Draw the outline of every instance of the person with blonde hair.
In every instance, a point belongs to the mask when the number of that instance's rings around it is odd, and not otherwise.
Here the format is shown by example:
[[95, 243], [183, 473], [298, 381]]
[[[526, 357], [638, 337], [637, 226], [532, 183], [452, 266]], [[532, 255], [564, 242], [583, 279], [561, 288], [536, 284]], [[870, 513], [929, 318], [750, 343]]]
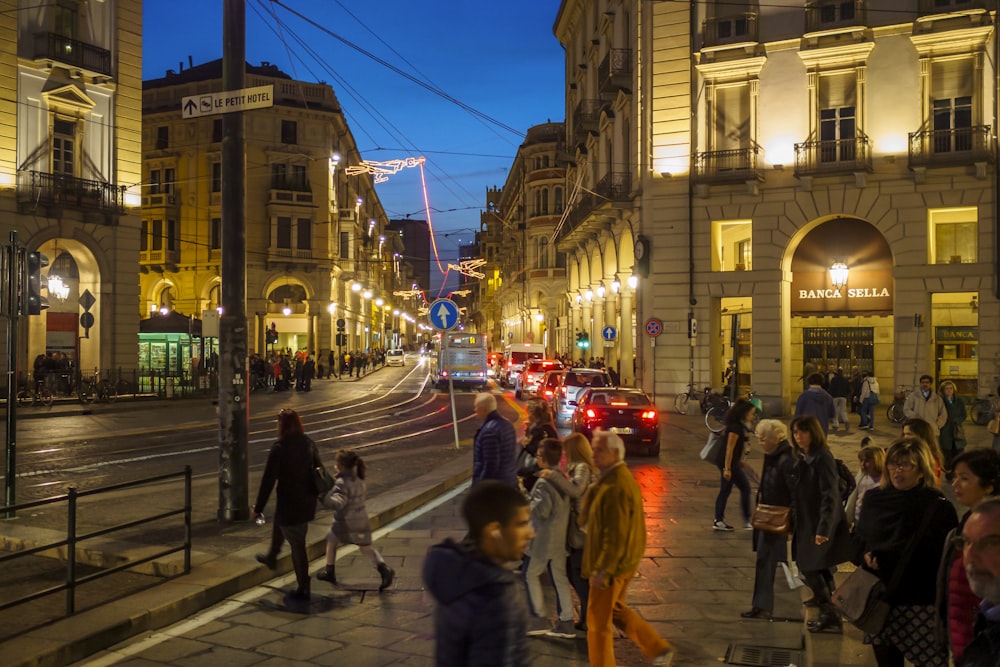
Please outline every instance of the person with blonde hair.
[[[774, 419], [764, 419], [757, 424], [756, 433], [764, 453], [764, 459], [757, 496], [757, 503], [791, 508], [793, 497], [792, 479], [795, 467], [795, 459], [787, 437], [787, 429], [783, 423]], [[756, 559], [754, 589], [751, 609], [740, 614], [744, 618], [770, 618], [773, 612], [775, 571], [779, 564], [787, 561], [787, 535], [755, 530], [753, 542]]]
[[942, 476], [945, 466], [944, 456], [939, 445], [938, 438], [932, 425], [921, 417], [907, 418], [902, 425], [901, 436], [905, 438], [912, 437], [918, 438], [927, 444], [930, 453], [934, 476], [929, 482], [940, 489]]
[[880, 578], [886, 585], [885, 600], [891, 607], [883, 628], [872, 637], [872, 646], [879, 667], [903, 667], [904, 659], [920, 667], [947, 667], [948, 651], [942, 643], [927, 640], [935, 636], [937, 575], [947, 535], [959, 524], [955, 509], [935, 485], [934, 464], [930, 448], [926, 442], [916, 437], [906, 437], [895, 440], [887, 451], [885, 471], [878, 488], [868, 492], [855, 530], [855, 562]]
[[941, 426], [939, 436], [940, 447], [946, 457], [947, 468], [951, 469], [951, 463], [961, 450], [965, 448], [966, 441], [963, 423], [967, 417], [967, 412], [964, 400], [957, 393], [956, 385], [951, 380], [945, 380], [939, 384], [939, 393], [944, 403], [947, 416], [945, 423]]
[[860, 514], [865, 494], [869, 491], [878, 487], [883, 476], [885, 464], [885, 450], [878, 446], [870, 445], [865, 445], [858, 451], [858, 459], [860, 466], [856, 486], [847, 503], [847, 516], [852, 525], [856, 524]]

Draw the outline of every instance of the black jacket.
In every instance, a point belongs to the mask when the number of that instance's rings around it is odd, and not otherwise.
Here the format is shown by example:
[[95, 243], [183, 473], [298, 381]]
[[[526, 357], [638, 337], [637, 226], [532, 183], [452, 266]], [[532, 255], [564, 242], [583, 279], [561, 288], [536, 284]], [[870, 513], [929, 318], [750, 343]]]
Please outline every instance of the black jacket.
[[958, 663], [958, 667], [1000, 667], [1000, 623], [987, 621], [981, 614], [977, 618], [975, 629], [976, 634], [973, 640], [966, 648], [961, 661]]
[[888, 591], [887, 600], [894, 605], [931, 605], [935, 603], [937, 574], [946, 536], [958, 523], [956, 512], [950, 502], [936, 489], [921, 484], [912, 489], [901, 491], [891, 486], [866, 492], [860, 516], [855, 528], [855, 563], [862, 564], [864, 553], [871, 552], [878, 562], [879, 569], [873, 572], [888, 584], [910, 539], [919, 529], [925, 514], [931, 513], [931, 518], [921, 538], [917, 543], [895, 591]]
[[[839, 489], [836, 465], [829, 449], [823, 447], [815, 449], [811, 462], [801, 457], [795, 465], [795, 501], [793, 506], [794, 542], [797, 563], [802, 571], [815, 571], [830, 568], [849, 559], [851, 555], [851, 540]], [[815, 545], [816, 535], [827, 536], [830, 540], [822, 545]]]
[[852, 388], [850, 382], [842, 373], [838, 372], [830, 379], [829, 386], [829, 393], [835, 398], [849, 398], [852, 394]]
[[277, 482], [277, 495], [274, 522], [279, 526], [288, 526], [302, 524], [314, 519], [317, 501], [317, 494], [313, 478], [313, 469], [320, 464], [316, 447], [311, 439], [304, 435], [297, 438], [276, 442], [270, 450], [261, 481], [254, 509], [255, 513], [263, 511], [272, 490]]
[[437, 603], [434, 613], [435, 625], [435, 666], [440, 667], [520, 667], [532, 663], [527, 641], [527, 607], [524, 597], [524, 586], [513, 572], [500, 566], [481, 553], [470, 542], [456, 543], [449, 539], [430, 548], [424, 561], [423, 581]]
[[790, 445], [787, 440], [782, 440], [771, 453], [765, 454], [757, 499], [759, 503], [788, 507], [792, 505], [794, 490], [793, 486], [795, 466], [795, 459]]

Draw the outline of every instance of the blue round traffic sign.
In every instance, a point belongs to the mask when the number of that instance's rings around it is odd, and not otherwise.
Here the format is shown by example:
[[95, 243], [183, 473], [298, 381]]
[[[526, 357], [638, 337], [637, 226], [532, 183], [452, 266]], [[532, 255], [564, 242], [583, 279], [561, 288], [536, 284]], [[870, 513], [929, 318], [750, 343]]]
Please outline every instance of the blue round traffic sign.
[[605, 326], [602, 330], [602, 336], [605, 341], [611, 341], [615, 340], [617, 332], [614, 326]]
[[656, 318], [649, 318], [645, 324], [645, 330], [648, 336], [653, 337], [657, 337], [662, 333], [663, 327], [662, 322]]
[[449, 299], [442, 298], [434, 301], [430, 306], [428, 316], [431, 326], [440, 331], [447, 331], [455, 328], [458, 323], [459, 317], [459, 309], [457, 305]]

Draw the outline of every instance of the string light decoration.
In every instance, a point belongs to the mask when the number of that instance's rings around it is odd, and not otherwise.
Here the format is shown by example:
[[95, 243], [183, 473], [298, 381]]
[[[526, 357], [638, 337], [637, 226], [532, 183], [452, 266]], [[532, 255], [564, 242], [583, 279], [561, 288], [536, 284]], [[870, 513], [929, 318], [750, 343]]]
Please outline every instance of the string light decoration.
[[371, 174], [375, 184], [386, 182], [389, 180], [389, 176], [396, 174], [405, 168], [422, 167], [427, 160], [424, 156], [386, 161], [374, 161], [366, 160], [362, 161], [360, 165], [353, 165], [345, 168], [345, 174], [350, 175]]
[[479, 258], [464, 260], [457, 264], [448, 264], [448, 270], [454, 270], [463, 275], [474, 278], [481, 279], [485, 278], [485, 274], [477, 269], [487, 264], [487, 260]]
[[411, 290], [402, 290], [394, 291], [393, 294], [395, 296], [399, 296], [403, 298], [408, 298], [422, 296], [423, 293], [422, 290], [416, 289]]
[[454, 295], [464, 297], [468, 296], [473, 291], [470, 289], [465, 289], [461, 290], [456, 290], [451, 293]]

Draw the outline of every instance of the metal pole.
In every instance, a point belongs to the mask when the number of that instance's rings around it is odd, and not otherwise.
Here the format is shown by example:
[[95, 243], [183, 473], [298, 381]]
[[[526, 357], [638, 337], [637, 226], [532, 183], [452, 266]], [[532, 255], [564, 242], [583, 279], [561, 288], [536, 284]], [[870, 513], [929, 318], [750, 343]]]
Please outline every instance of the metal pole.
[[[16, 504], [15, 483], [16, 479], [16, 405], [18, 370], [16, 337], [22, 290], [20, 253], [17, 244], [17, 231], [10, 231], [10, 242], [7, 248], [8, 282], [6, 297], [8, 311], [7, 324], [7, 384], [5, 466], [5, 503], [9, 508]], [[6, 518], [11, 519], [15, 517], [15, 512], [10, 510], [5, 513]]]
[[442, 356], [445, 361], [449, 363], [448, 373], [449, 393], [451, 409], [453, 420], [453, 427], [456, 450], [460, 448], [459, 441], [458, 423], [455, 401], [455, 395], [453, 381], [453, 376], [450, 357], [448, 355], [448, 342], [449, 336], [448, 332], [443, 332], [444, 346], [444, 352]]
[[71, 615], [75, 613], [76, 556], [75, 552], [77, 540], [77, 488], [69, 487], [67, 491], [67, 558], [66, 581], [67, 590], [66, 605], [66, 614]]
[[[245, 179], [246, 173], [243, 111], [223, 114], [223, 134], [221, 156], [222, 184], [222, 237], [221, 296], [223, 312], [220, 318], [219, 355], [219, 412], [220, 434], [219, 498], [218, 519], [222, 521], [243, 521], [249, 518], [247, 442], [249, 424], [247, 372], [248, 337], [246, 311], [246, 265]], [[223, 0], [223, 89], [227, 91], [243, 89], [245, 77], [245, 0]]]

